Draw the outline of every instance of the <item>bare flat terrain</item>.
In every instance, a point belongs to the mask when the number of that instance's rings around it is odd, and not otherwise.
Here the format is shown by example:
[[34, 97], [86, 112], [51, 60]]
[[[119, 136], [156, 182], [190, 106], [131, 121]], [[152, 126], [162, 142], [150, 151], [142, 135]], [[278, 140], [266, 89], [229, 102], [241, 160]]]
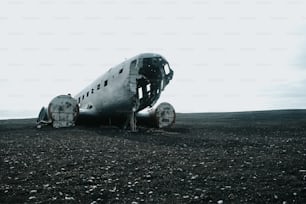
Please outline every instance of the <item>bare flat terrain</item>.
[[56, 129], [45, 127], [41, 129], [35, 129], [35, 119], [19, 120], [6, 120], [0, 121], [0, 203], [141, 203], [306, 203], [306, 110], [285, 110], [277, 111], [230, 113], [177, 114], [177, 124], [171, 129], [161, 130], [140, 128], [138, 133], [130, 133], [114, 127], [88, 127], [80, 126], [72, 128]]

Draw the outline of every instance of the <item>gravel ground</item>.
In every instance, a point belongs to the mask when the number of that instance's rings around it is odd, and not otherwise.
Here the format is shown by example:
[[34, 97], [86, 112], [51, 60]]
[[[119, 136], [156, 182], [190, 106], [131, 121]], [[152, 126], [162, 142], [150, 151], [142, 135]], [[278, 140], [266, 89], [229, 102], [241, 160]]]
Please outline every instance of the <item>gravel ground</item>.
[[161, 130], [140, 128], [137, 133], [127, 132], [115, 127], [90, 127], [80, 126], [72, 128], [56, 129], [45, 127], [41, 129], [36, 129], [34, 119], [0, 121], [0, 203], [147, 203], [292, 203], [306, 203], [306, 110], [289, 110], [281, 111], [225, 113], [177, 114], [177, 124], [169, 129]]

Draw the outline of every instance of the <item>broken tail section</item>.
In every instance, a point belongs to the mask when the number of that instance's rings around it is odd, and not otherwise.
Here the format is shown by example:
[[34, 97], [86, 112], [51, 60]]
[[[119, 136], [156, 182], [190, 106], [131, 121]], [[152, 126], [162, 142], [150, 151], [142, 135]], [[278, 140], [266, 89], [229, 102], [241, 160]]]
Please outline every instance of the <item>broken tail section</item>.
[[37, 120], [37, 126], [39, 129], [42, 125], [47, 124], [52, 124], [54, 128], [69, 127], [75, 126], [76, 119], [78, 118], [79, 114], [79, 108], [76, 100], [69, 95], [61, 95], [56, 97], [49, 103], [48, 108], [42, 107]]

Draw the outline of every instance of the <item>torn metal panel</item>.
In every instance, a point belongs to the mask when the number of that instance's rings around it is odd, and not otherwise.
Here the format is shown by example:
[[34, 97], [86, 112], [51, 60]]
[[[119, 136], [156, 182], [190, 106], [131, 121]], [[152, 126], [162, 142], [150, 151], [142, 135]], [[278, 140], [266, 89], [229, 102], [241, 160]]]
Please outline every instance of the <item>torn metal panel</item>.
[[[172, 78], [173, 76], [173, 71], [169, 67], [168, 63], [163, 57], [159, 56], [155, 56], [153, 57], [145, 57], [140, 59], [142, 65], [139, 70], [139, 77], [137, 80], [137, 85], [138, 95], [140, 102], [139, 111], [147, 107], [152, 107], [156, 103], [159, 98], [161, 93]], [[167, 69], [167, 74], [166, 72]]]
[[52, 120], [50, 118], [48, 113], [48, 109], [46, 107], [42, 107], [39, 113], [39, 115], [37, 119], [37, 128], [41, 128], [42, 125], [45, 125], [52, 124]]

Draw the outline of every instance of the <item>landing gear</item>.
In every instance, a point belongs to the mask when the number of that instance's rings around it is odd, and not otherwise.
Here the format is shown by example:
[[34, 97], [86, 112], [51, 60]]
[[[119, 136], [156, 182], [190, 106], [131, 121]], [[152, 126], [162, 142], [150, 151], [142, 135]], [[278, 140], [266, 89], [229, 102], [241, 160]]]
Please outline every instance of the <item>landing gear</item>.
[[136, 115], [134, 109], [130, 115], [130, 126], [131, 132], [136, 132], [137, 128], [136, 121], [137, 123], [136, 119]]

